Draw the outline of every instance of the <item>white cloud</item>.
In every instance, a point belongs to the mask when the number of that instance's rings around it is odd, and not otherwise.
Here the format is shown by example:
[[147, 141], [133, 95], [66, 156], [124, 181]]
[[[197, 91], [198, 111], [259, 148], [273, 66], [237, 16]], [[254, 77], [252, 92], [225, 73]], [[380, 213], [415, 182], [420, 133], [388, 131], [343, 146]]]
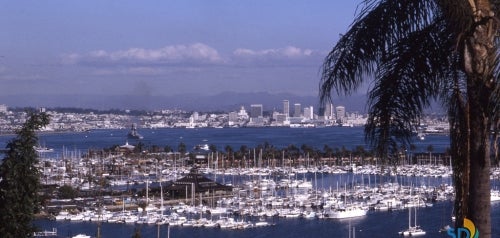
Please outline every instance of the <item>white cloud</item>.
[[89, 66], [94, 68], [90, 74], [97, 75], [132, 75], [155, 76], [168, 74], [173, 70], [201, 69], [212, 66], [223, 66], [227, 67], [236, 66], [248, 66], [252, 67], [271, 66], [284, 66], [288, 67], [303, 66], [315, 66], [320, 64], [321, 56], [321, 52], [290, 46], [282, 48], [257, 50], [242, 48], [235, 49], [230, 55], [223, 56], [215, 49], [203, 43], [196, 43], [189, 45], [171, 45], [160, 48], [153, 49], [141, 48], [132, 48], [121, 50], [112, 51], [106, 50], [95, 50], [80, 54], [74, 53], [63, 55], [62, 59], [65, 64]]
[[157, 49], [133, 48], [115, 51], [97, 50], [82, 54], [77, 54], [75, 53], [63, 55], [63, 63], [76, 64], [105, 65], [126, 65], [130, 64], [139, 65], [153, 65], [158, 64], [162, 65], [169, 64], [184, 64], [188, 65], [205, 64], [217, 64], [223, 62], [223, 61], [217, 50], [207, 45], [199, 43], [188, 45], [172, 45]]
[[232, 58], [234, 64], [249, 66], [284, 66], [288, 67], [305, 66], [316, 66], [321, 64], [322, 54], [318, 51], [314, 51], [310, 49], [304, 49], [292, 46], [289, 46], [284, 48], [256, 50], [240, 48], [233, 51]]
[[309, 49], [303, 49], [292, 46], [288, 46], [288, 47], [276, 49], [254, 50], [242, 48], [236, 49], [232, 54], [238, 57], [258, 57], [262, 58], [295, 59], [307, 57], [313, 55], [313, 51]]
[[99, 68], [92, 72], [93, 75], [103, 76], [116, 75], [135, 75], [148, 76], [160, 75], [164, 73], [164, 72], [165, 71], [158, 67], [115, 67], [111, 68]]

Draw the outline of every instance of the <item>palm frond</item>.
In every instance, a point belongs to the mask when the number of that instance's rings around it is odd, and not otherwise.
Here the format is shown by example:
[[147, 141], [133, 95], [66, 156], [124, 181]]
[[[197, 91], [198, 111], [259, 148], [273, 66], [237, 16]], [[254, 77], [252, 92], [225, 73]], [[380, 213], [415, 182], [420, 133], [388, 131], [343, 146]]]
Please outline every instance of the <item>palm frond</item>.
[[[495, 66], [493, 75], [492, 84], [493, 91], [491, 101], [492, 121], [494, 125], [499, 124], [500, 118], [500, 53], [498, 47], [496, 51], [495, 62]], [[497, 40], [497, 45], [498, 45], [500, 41], [497, 36], [496, 42]]]
[[419, 120], [424, 108], [429, 106], [431, 100], [437, 98], [442, 90], [448, 86], [448, 81], [442, 79], [446, 77], [447, 73], [454, 70], [454, 61], [450, 57], [450, 46], [454, 42], [443, 40], [439, 41], [435, 38], [451, 39], [443, 27], [445, 23], [438, 17], [436, 22], [419, 31], [413, 32], [388, 49], [386, 58], [381, 61], [378, 66], [375, 85], [369, 95], [369, 119], [365, 128], [365, 134], [366, 138], [379, 156], [386, 157], [391, 153], [397, 152], [398, 148], [405, 147], [411, 143], [412, 132], [416, 130], [415, 126]]
[[378, 1], [372, 0], [367, 0], [362, 10], [351, 26], [350, 30], [343, 36], [332, 50], [327, 56], [322, 67], [322, 78], [320, 84], [320, 96], [322, 103], [331, 97], [331, 91], [335, 89], [338, 94], [349, 94], [357, 89], [368, 76], [373, 74], [377, 67], [377, 63], [380, 59], [384, 58], [388, 47], [392, 45], [400, 39], [406, 37], [406, 33], [416, 31], [430, 24], [434, 15], [432, 12], [435, 8], [434, 1], [410, 0], [405, 1], [391, 0]]

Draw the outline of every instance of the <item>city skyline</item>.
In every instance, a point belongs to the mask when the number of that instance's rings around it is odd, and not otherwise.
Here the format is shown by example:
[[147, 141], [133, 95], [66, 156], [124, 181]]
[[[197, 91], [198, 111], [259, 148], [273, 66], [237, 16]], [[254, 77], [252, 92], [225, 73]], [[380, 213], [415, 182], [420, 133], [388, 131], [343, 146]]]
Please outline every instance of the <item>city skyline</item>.
[[[0, 81], [2, 85], [0, 93], [5, 96], [27, 95], [31, 97], [58, 95], [71, 95], [77, 102], [80, 97], [89, 97], [130, 95], [140, 98], [188, 94], [203, 95], [215, 95], [223, 92], [252, 93], [256, 92], [287, 93], [303, 96], [317, 96], [321, 65], [324, 57], [353, 20], [359, 1], [317, 1], [313, 2], [291, 1], [193, 1], [152, 1], [140, 4], [132, 1], [91, 1], [82, 2], [50, 1], [4, 2], [0, 12], [2, 28], [0, 47]], [[80, 106], [91, 106], [89, 102], [82, 101]], [[143, 99], [142, 103], [146, 108], [149, 102]]]

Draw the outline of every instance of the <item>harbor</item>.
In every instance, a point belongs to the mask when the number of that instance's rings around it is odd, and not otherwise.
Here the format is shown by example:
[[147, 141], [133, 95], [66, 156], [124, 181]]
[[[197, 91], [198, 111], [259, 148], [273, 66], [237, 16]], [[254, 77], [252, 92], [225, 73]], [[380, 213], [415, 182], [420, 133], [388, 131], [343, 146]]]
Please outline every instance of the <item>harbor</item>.
[[[442, 228], [453, 224], [452, 216], [453, 190], [451, 186], [442, 183], [450, 180], [446, 177], [422, 176], [383, 176], [365, 173], [372, 167], [356, 174], [352, 172], [330, 173], [307, 172], [302, 174], [297, 170], [291, 170], [299, 179], [268, 179], [270, 176], [259, 173], [240, 175], [249, 179], [241, 178], [241, 188], [237, 188], [232, 195], [220, 198], [212, 204], [201, 195], [179, 199], [175, 203], [164, 201], [156, 196], [148, 196], [149, 205], [144, 207], [126, 208], [126, 203], [133, 200], [123, 197], [122, 209], [116, 209], [112, 212], [105, 209], [84, 210], [78, 213], [61, 213], [50, 220], [44, 219], [36, 222], [47, 229], [55, 227], [64, 232], [58, 234], [63, 235], [82, 233], [96, 235], [97, 230], [101, 228], [103, 237], [127, 237], [135, 229], [140, 229], [144, 237], [166, 237], [168, 228], [172, 237], [187, 237], [206, 234], [210, 237], [252, 237], [257, 233], [267, 237], [273, 234], [287, 234], [290, 229], [298, 232], [290, 237], [301, 237], [308, 231], [319, 237], [328, 237], [317, 230], [327, 231], [346, 236], [350, 230], [349, 226], [354, 226], [358, 237], [389, 237], [397, 237], [399, 233], [408, 227], [409, 211], [418, 211], [418, 225], [427, 232], [427, 237], [446, 237], [446, 232], [439, 232]], [[500, 219], [500, 202], [492, 202], [492, 218], [495, 223]], [[234, 176], [218, 173], [218, 181], [227, 180]], [[414, 167], [410, 166], [401, 171], [418, 170]], [[217, 174], [204, 174], [213, 178]], [[425, 166], [425, 170], [434, 170]]]
[[[293, 159], [282, 153], [280, 157], [266, 158], [265, 153], [250, 147], [244, 159], [232, 159], [222, 151], [217, 152], [205, 151], [205, 161], [194, 164], [178, 153], [152, 153], [135, 156], [126, 153], [112, 154], [89, 153], [101, 143], [116, 143], [125, 140], [126, 131], [111, 130], [96, 132], [100, 137], [92, 143], [87, 143], [87, 139], [96, 136], [88, 133], [72, 134], [69, 142], [75, 144], [73, 152], [58, 145], [58, 135], [43, 135], [42, 140], [55, 151], [40, 153], [44, 186], [71, 186], [79, 191], [75, 198], [54, 198], [46, 205], [46, 217], [35, 222], [43, 230], [57, 229], [59, 237], [70, 237], [84, 233], [95, 237], [99, 229], [103, 237], [129, 237], [135, 229], [140, 229], [144, 237], [165, 237], [168, 228], [174, 238], [205, 231], [219, 237], [230, 236], [236, 231], [246, 234], [286, 231], [292, 226], [318, 226], [317, 229], [328, 229], [332, 225], [340, 235], [350, 231], [349, 223], [354, 226], [358, 237], [388, 237], [383, 235], [377, 236], [367, 232], [369, 226], [383, 226], [383, 221], [365, 223], [377, 217], [397, 217], [395, 223], [381, 230], [395, 236], [408, 227], [408, 212], [417, 210], [417, 225], [426, 231], [429, 238], [445, 234], [438, 231], [447, 225], [452, 225], [453, 186], [449, 161], [437, 150], [431, 152], [434, 156], [424, 153], [428, 158], [415, 159], [417, 152], [402, 157], [401, 164], [393, 166], [383, 165], [374, 160], [357, 158], [354, 153], [339, 159], [310, 157], [306, 155]], [[318, 141], [330, 137], [330, 141], [314, 142], [341, 145], [342, 141], [354, 145], [360, 144], [360, 130], [340, 128], [331, 131], [314, 129], [287, 129], [304, 135], [313, 134]], [[201, 190], [192, 182], [186, 182], [183, 187], [173, 190], [171, 186], [185, 178], [201, 176], [211, 188], [221, 185], [232, 188], [223, 192], [213, 189]], [[491, 174], [492, 182], [492, 206], [493, 222], [498, 213], [498, 182], [500, 170], [494, 167]], [[210, 133], [205, 133], [206, 140], [194, 139], [190, 142], [188, 133], [180, 136], [188, 146], [190, 153], [195, 153], [190, 144], [214, 142], [218, 147], [224, 147], [215, 136], [209, 137]], [[261, 136], [279, 143], [281, 134], [275, 133], [283, 129], [274, 129]], [[238, 133], [263, 134], [263, 129], [239, 129]], [[160, 141], [164, 136], [163, 132], [175, 133], [180, 131], [165, 130], [154, 133]], [[154, 143], [158, 142], [151, 132], [140, 131]], [[437, 143], [446, 143], [447, 137], [440, 137], [442, 141]], [[220, 136], [226, 139], [232, 131]], [[303, 135], [304, 140], [314, 140]], [[128, 145], [138, 145], [133, 140]], [[191, 134], [202, 133], [191, 130]], [[298, 147], [304, 141], [297, 141]]]

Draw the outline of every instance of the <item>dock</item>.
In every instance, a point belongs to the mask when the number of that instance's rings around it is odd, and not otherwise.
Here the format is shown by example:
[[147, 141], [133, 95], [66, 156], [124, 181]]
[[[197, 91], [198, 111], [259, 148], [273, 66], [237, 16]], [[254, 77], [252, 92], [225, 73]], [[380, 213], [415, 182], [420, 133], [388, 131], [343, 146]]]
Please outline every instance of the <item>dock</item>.
[[57, 234], [57, 228], [53, 228], [52, 231], [47, 230], [36, 232], [34, 232], [33, 236], [36, 237], [55, 237], [59, 236]]

